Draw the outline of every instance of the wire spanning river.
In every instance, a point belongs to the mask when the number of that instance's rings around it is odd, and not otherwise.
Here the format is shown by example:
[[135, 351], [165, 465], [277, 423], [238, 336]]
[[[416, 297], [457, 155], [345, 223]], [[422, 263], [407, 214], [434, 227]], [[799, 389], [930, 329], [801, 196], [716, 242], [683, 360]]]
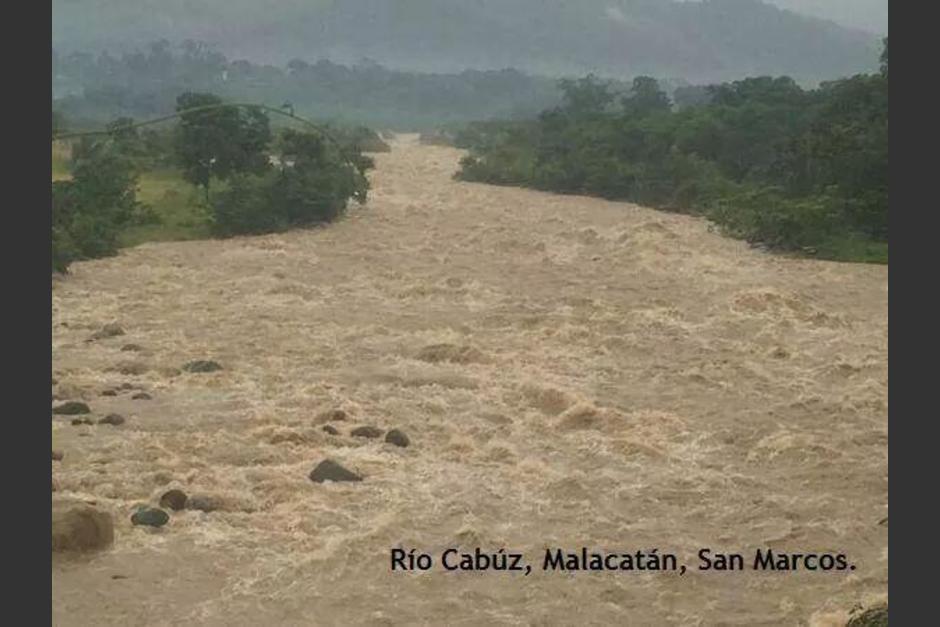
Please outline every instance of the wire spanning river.
[[[706, 221], [620, 203], [453, 181], [460, 151], [423, 145], [404, 135], [378, 158], [370, 201], [330, 227], [260, 237], [142, 245], [114, 258], [76, 264], [73, 275], [53, 285], [53, 366], [58, 398], [88, 402], [97, 417], [116, 412], [128, 418], [121, 427], [74, 425], [65, 417], [53, 417], [53, 443], [66, 457], [52, 467], [60, 498], [94, 501], [115, 516], [115, 546], [91, 559], [54, 559], [52, 603], [56, 625], [371, 625], [602, 625], [839, 625], [850, 608], [887, 597], [887, 267], [789, 259], [760, 252], [713, 232]], [[582, 547], [601, 553], [673, 553], [690, 571], [542, 571], [546, 548], [580, 553]], [[756, 550], [844, 553], [856, 570], [784, 573], [749, 570]], [[171, 487], [214, 498], [217, 510], [173, 512], [169, 525], [154, 532], [129, 524], [135, 504], [156, 502]], [[470, 552], [523, 552], [533, 572], [448, 572], [439, 565], [448, 548]], [[697, 571], [699, 549], [745, 553], [748, 570], [722, 573]], [[315, 484], [309, 470], [327, 457], [365, 476], [361, 483]], [[431, 554], [435, 568], [390, 573], [390, 550], [397, 547]], [[360, 425], [402, 429], [412, 443], [406, 448], [348, 434]], [[195, 359], [216, 359], [224, 370], [200, 374], [180, 373], [180, 365]], [[91, 333], [114, 321], [127, 331], [121, 336], [86, 342]], [[317, 417], [336, 408], [347, 413], [330, 436]], [[129, 382], [153, 398], [133, 400], [131, 390], [100, 396]]]

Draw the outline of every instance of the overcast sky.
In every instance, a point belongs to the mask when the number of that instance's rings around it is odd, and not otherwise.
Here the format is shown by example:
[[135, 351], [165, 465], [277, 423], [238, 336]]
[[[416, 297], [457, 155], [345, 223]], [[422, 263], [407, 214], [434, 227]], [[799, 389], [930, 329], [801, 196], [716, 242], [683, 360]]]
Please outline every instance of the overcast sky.
[[843, 25], [865, 30], [879, 34], [887, 34], [888, 28], [888, 0], [766, 0], [780, 7], [834, 21]]

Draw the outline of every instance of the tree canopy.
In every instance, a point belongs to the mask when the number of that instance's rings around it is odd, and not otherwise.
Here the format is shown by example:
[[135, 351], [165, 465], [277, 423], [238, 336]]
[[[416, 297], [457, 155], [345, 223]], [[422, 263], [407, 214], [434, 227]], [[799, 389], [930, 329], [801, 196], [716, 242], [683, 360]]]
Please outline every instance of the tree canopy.
[[467, 180], [529, 186], [556, 192], [590, 194], [706, 215], [734, 234], [781, 248], [809, 249], [838, 258], [856, 255], [870, 244], [888, 241], [888, 96], [886, 39], [881, 73], [855, 76], [804, 90], [789, 77], [755, 77], [708, 87], [674, 110], [654, 79], [640, 76], [615, 108], [609, 87], [592, 77], [564, 83], [565, 106], [545, 111], [533, 121], [478, 124], [458, 134], [458, 143], [469, 150], [458, 176]]
[[195, 108], [223, 104], [222, 99], [214, 94], [186, 92], [177, 98], [177, 111], [182, 113], [178, 127], [177, 152], [186, 179], [204, 188], [208, 199], [211, 177], [225, 179], [239, 172], [261, 172], [270, 165], [265, 150], [272, 137], [267, 115], [259, 108], [224, 107], [200, 111], [186, 111]]

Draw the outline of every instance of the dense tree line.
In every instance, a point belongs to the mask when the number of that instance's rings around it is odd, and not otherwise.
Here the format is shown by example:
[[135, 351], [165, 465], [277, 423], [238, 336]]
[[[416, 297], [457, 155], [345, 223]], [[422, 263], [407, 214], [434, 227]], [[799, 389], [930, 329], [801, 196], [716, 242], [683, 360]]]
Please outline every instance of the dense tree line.
[[[495, 69], [514, 67], [526, 72], [551, 76], [578, 76], [590, 71], [621, 77], [641, 75], [680, 77], [695, 81], [724, 82], [741, 76], [788, 75], [807, 83], [874, 70], [878, 46], [877, 36], [778, 9], [778, 5], [796, 3], [762, 0], [282, 0], [273, 3], [254, 0], [162, 0], [108, 1], [106, 11], [101, 0], [54, 0], [53, 41], [59, 49], [124, 49], [161, 37], [193, 38], [209, 32], [219, 49], [242, 58], [286, 60], [307, 54], [313, 60], [324, 57], [351, 65], [364, 56], [382, 60], [387, 66], [436, 73], [459, 73], [463, 68]], [[800, 5], [857, 4], [848, 0], [800, 1]]]
[[[369, 187], [366, 172], [375, 165], [363, 150], [388, 148], [373, 130], [359, 127], [322, 129], [316, 131], [272, 130], [268, 116], [261, 108], [224, 106], [223, 99], [212, 93], [187, 92], [177, 97], [179, 121], [169, 129], [140, 131], [132, 118], [122, 117], [109, 122], [104, 137], [85, 137], [71, 144], [70, 179], [52, 182], [52, 270], [64, 273], [72, 261], [115, 255], [120, 232], [129, 226], [157, 220], [151, 209], [137, 201], [138, 176], [149, 169], [171, 167], [179, 171], [184, 179], [204, 190], [204, 208], [210, 217], [212, 231], [219, 236], [269, 232], [332, 221], [342, 214], [349, 200], [365, 203]], [[65, 127], [64, 117], [53, 113], [53, 134]], [[210, 188], [219, 190], [210, 196]]]
[[708, 216], [734, 234], [780, 248], [809, 248], [834, 257], [855, 255], [837, 249], [840, 241], [886, 242], [888, 234], [888, 92], [887, 39], [885, 43], [881, 72], [824, 83], [814, 90], [804, 90], [788, 77], [759, 77], [708, 87], [700, 99], [674, 108], [652, 78], [638, 77], [629, 93], [619, 94], [608, 84], [593, 77], [563, 83], [564, 102], [528, 121], [468, 125], [457, 137], [457, 144], [470, 150], [458, 175], [465, 180], [527, 186], [557, 192], [595, 195]]
[[137, 174], [132, 163], [123, 156], [113, 143], [105, 142], [97, 143], [86, 141], [78, 145], [73, 152], [71, 180], [52, 182], [52, 261], [53, 271], [64, 272], [72, 261], [113, 255], [117, 250], [117, 237], [121, 229], [136, 222], [143, 222], [151, 218], [136, 198]]
[[149, 49], [121, 55], [77, 53], [61, 55], [53, 51], [52, 82], [56, 108], [76, 124], [92, 127], [118, 117], [148, 118], [173, 112], [177, 95], [186, 91], [215, 93], [229, 101], [266, 103], [277, 107], [286, 102], [299, 114], [347, 125], [355, 123], [404, 129], [490, 117], [518, 117], [537, 113], [540, 109], [557, 103], [560, 96], [555, 81], [524, 74], [515, 70], [485, 71], [465, 71], [458, 74], [428, 74], [391, 70], [368, 60], [349, 66], [322, 60], [312, 63], [293, 58], [285, 67], [255, 64], [242, 60], [232, 61], [203, 44], [187, 41], [177, 47], [163, 40], [150, 45]]

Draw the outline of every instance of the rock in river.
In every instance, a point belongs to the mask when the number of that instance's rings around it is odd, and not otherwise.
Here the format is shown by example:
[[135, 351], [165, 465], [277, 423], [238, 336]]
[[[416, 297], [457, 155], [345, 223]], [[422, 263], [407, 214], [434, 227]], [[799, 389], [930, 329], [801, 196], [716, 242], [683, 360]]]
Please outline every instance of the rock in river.
[[131, 517], [132, 524], [140, 526], [163, 527], [169, 520], [169, 515], [161, 509], [156, 508], [140, 507]]
[[159, 502], [160, 506], [176, 511], [179, 511], [185, 508], [187, 503], [188, 497], [182, 490], [176, 489], [171, 489], [162, 495]]
[[118, 414], [111, 414], [99, 420], [97, 424], [108, 424], [113, 426], [117, 426], [122, 424], [125, 422], [125, 418]]
[[76, 415], [87, 414], [91, 412], [90, 408], [86, 403], [78, 401], [67, 401], [53, 408], [51, 413], [62, 415]]
[[385, 442], [401, 447], [407, 447], [410, 443], [408, 436], [402, 431], [398, 429], [393, 429], [386, 434]]
[[96, 551], [112, 545], [114, 535], [112, 518], [109, 514], [89, 505], [80, 503], [54, 503], [52, 513], [52, 552], [77, 551]]
[[336, 482], [347, 481], [362, 481], [362, 477], [355, 473], [349, 470], [332, 460], [327, 459], [323, 461], [314, 468], [309, 475], [309, 478], [316, 483], [322, 483], [326, 481], [332, 481]]

